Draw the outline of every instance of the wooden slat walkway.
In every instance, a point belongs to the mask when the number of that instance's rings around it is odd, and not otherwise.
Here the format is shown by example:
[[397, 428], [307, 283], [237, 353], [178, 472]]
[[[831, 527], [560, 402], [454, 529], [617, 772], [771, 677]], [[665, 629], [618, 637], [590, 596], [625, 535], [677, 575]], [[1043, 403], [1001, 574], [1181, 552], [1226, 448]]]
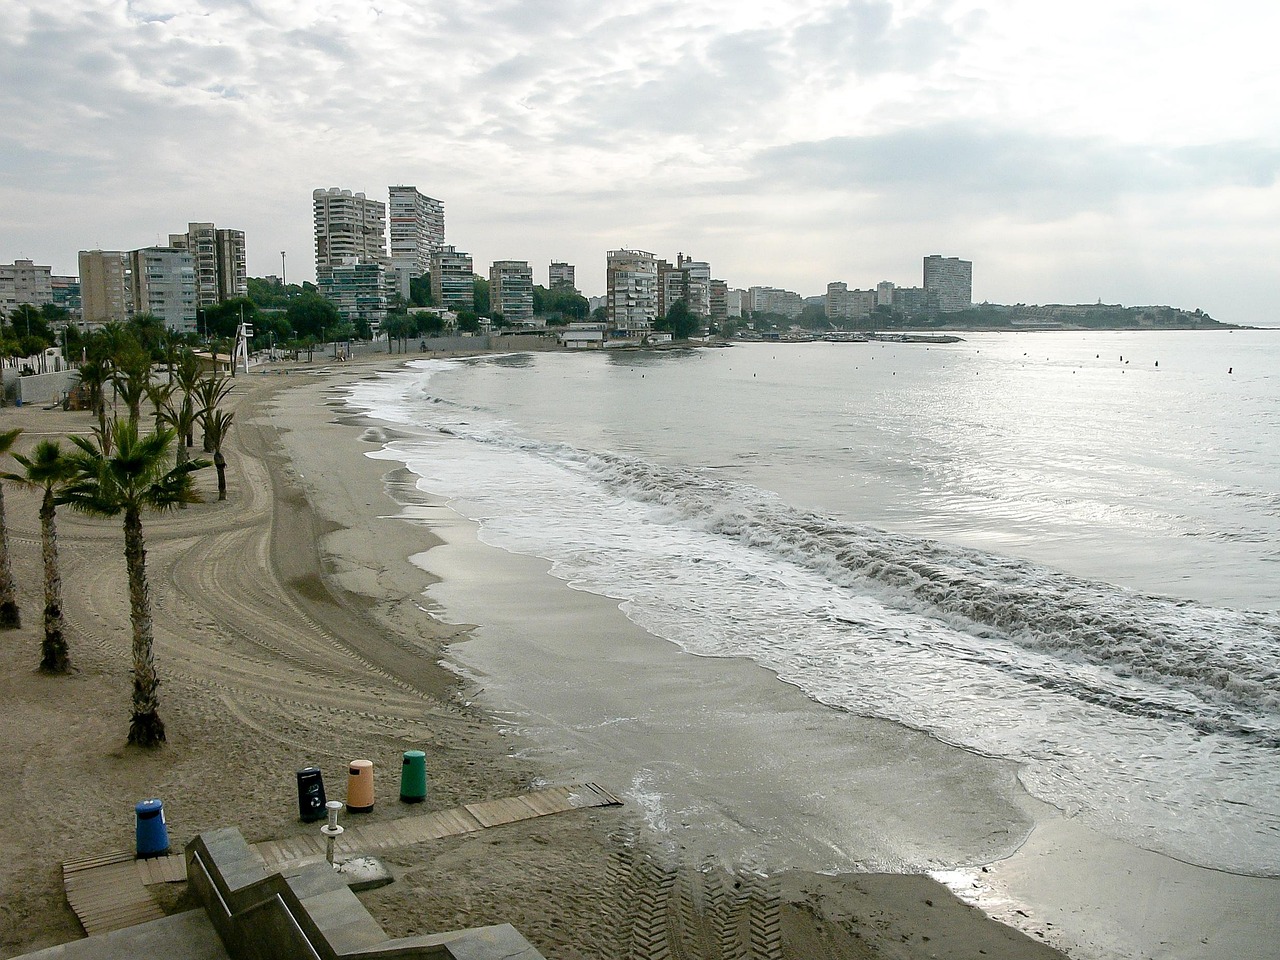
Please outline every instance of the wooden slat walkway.
[[[335, 851], [342, 855], [392, 849], [576, 809], [620, 805], [621, 800], [597, 784], [587, 783], [566, 787], [555, 787], [508, 798], [467, 804], [457, 808], [410, 815], [395, 820], [361, 824], [354, 817], [344, 817], [345, 832], [335, 845]], [[186, 860], [181, 854], [138, 861], [132, 851], [68, 861], [62, 865], [67, 899], [88, 935], [101, 934], [158, 918], [164, 915], [147, 886], [186, 880]], [[252, 845], [268, 869], [283, 869], [287, 866], [325, 859], [325, 843], [317, 827], [309, 833]]]

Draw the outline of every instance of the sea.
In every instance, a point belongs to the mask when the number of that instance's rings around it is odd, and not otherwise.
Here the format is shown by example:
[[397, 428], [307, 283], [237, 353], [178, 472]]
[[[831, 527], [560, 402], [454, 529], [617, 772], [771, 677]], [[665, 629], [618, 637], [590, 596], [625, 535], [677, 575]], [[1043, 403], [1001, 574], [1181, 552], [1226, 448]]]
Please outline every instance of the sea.
[[[377, 456], [406, 466], [414, 479], [400, 499], [441, 503], [474, 526], [483, 549], [539, 560], [564, 588], [606, 598], [632, 623], [702, 669], [755, 664], [826, 713], [886, 722], [966, 753], [1009, 763], [1027, 794], [1120, 840], [1206, 867], [1261, 876], [1280, 874], [1280, 330], [966, 333], [958, 343], [741, 343], [728, 348], [516, 353], [459, 359], [428, 358], [343, 389], [349, 408], [393, 429]], [[519, 687], [520, 660], [491, 654], [475, 664], [499, 690]], [[528, 737], [557, 735], [538, 707], [496, 703]], [[660, 821], [661, 797], [641, 804]], [[465, 672], [467, 643], [453, 651]], [[483, 624], [483, 609], [458, 615]]]

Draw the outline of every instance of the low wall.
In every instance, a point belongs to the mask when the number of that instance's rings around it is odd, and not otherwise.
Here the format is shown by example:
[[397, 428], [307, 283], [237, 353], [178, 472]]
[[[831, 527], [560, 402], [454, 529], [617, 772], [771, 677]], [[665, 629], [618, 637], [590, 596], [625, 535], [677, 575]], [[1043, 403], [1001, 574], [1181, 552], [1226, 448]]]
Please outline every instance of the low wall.
[[62, 402], [66, 395], [79, 382], [78, 372], [71, 370], [9, 378], [5, 377], [3, 381], [3, 388], [0, 392], [5, 403], [11, 403], [16, 405], [29, 404], [50, 404]]

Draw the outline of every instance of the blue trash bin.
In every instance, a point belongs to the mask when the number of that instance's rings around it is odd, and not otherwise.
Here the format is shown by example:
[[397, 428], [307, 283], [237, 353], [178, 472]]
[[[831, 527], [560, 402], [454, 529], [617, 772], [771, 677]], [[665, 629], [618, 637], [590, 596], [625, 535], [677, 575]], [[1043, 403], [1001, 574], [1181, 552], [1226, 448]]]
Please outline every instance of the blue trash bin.
[[141, 859], [167, 855], [170, 848], [162, 800], [158, 799], [146, 799], [135, 804], [136, 824], [136, 856]]

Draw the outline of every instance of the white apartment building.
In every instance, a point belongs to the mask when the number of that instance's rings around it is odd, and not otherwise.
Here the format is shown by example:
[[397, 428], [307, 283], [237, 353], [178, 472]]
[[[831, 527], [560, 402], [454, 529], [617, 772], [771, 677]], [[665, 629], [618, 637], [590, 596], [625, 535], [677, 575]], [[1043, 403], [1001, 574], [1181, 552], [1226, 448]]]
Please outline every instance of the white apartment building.
[[533, 304], [533, 283], [532, 270], [527, 261], [496, 261], [491, 265], [489, 273], [490, 308], [492, 312], [501, 313], [505, 321], [513, 326], [535, 327]]
[[244, 231], [218, 228], [212, 223], [190, 222], [186, 233], [169, 235], [169, 247], [188, 251], [194, 260], [197, 289], [197, 300], [200, 308], [235, 298], [248, 296], [245, 236]]
[[575, 273], [575, 266], [566, 262], [554, 261], [550, 263], [548, 275], [548, 289], [553, 290], [561, 288], [577, 291]]
[[194, 258], [188, 251], [171, 247], [149, 247], [131, 251], [128, 255], [130, 297], [133, 314], [150, 314], [160, 319], [167, 330], [182, 334], [195, 333], [197, 329], [197, 289]]
[[54, 302], [51, 267], [37, 265], [31, 260], [16, 259], [12, 264], [0, 264], [0, 311], [7, 315], [22, 303], [40, 307]]
[[657, 287], [658, 265], [654, 254], [638, 250], [621, 249], [607, 251], [607, 316], [610, 327], [620, 339], [642, 339], [651, 332], [658, 305]]
[[415, 186], [398, 185], [389, 187], [390, 258], [395, 277], [396, 289], [403, 301], [408, 302], [410, 293], [410, 280], [421, 277], [430, 271], [431, 255], [445, 245], [445, 230], [443, 203], [420, 192]]
[[313, 190], [313, 205], [316, 269], [318, 276], [323, 269], [353, 262], [387, 264], [386, 235], [386, 209], [383, 203], [369, 199], [363, 194], [333, 187]]
[[473, 261], [470, 254], [458, 250], [452, 245], [446, 245], [432, 254], [430, 271], [432, 296], [436, 306], [449, 310], [475, 310]]
[[937, 312], [946, 313], [969, 309], [972, 305], [972, 262], [953, 257], [945, 258], [939, 255], [924, 256], [923, 265], [923, 286], [931, 301], [935, 299]]

